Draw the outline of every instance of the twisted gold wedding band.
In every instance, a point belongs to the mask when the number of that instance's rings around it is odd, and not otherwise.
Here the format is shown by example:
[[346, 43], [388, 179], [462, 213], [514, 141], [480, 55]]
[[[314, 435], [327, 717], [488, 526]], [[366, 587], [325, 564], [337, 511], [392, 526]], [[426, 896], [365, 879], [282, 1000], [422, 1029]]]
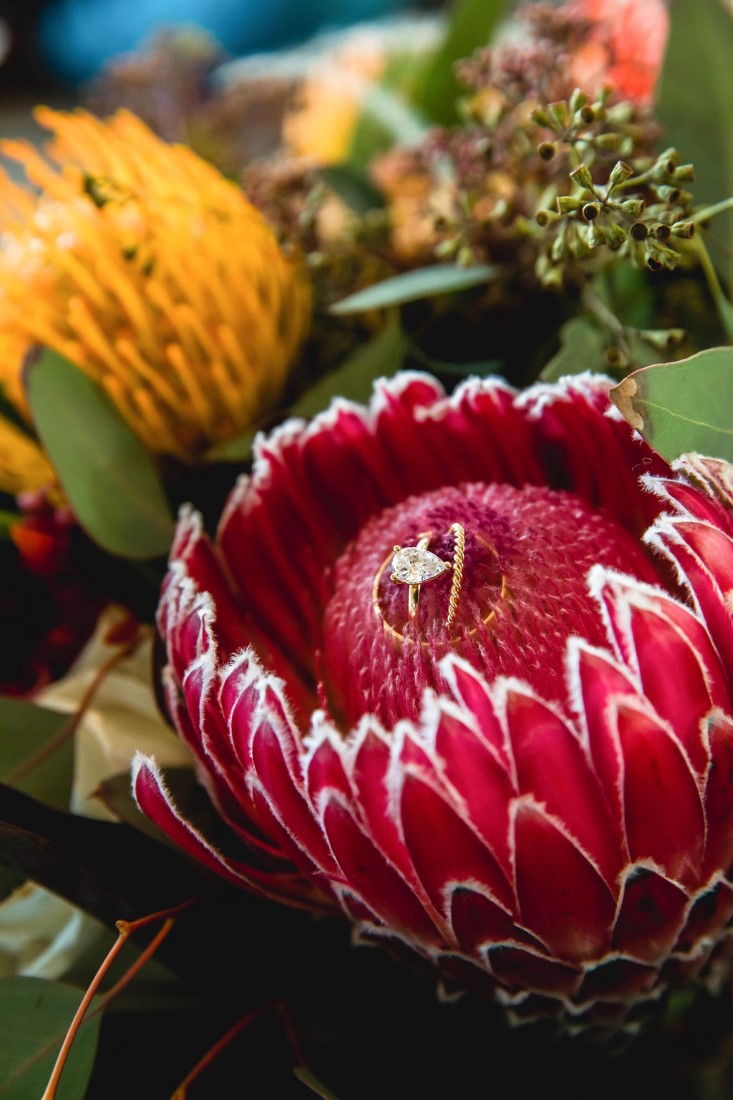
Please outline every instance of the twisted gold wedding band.
[[446, 619], [446, 628], [450, 628], [454, 620], [461, 591], [464, 565], [465, 541], [465, 530], [462, 525], [456, 522], [450, 527], [454, 538], [453, 576], [449, 598], [449, 607]]

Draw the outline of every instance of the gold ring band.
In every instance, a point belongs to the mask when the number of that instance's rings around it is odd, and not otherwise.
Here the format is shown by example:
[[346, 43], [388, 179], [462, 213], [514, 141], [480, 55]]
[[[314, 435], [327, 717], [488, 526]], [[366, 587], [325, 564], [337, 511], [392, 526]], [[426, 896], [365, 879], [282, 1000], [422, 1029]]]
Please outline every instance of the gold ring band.
[[446, 620], [446, 628], [450, 628], [454, 620], [462, 585], [465, 547], [465, 531], [462, 525], [456, 522], [451, 525], [451, 532], [454, 538], [454, 550], [453, 573], [451, 588], [449, 596], [449, 608]]

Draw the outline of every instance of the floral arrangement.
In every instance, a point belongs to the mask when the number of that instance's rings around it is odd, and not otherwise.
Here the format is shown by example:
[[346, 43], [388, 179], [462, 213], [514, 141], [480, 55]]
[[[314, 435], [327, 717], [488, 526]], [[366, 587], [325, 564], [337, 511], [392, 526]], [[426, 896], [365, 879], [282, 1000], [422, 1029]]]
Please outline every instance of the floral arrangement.
[[487, 1094], [497, 1076], [522, 1097], [548, 1083], [563, 1095], [730, 1095], [733, 913], [733, 383], [731, 10], [720, 0], [571, 0], [558, 4], [463, 0], [437, 16], [357, 28], [280, 57], [225, 63], [215, 43], [189, 30], [165, 35], [108, 68], [89, 90], [88, 105], [69, 112], [38, 108], [44, 142], [3, 141], [0, 183], [0, 550], [5, 566], [0, 713], [0, 1096], [226, 1096], [240, 1079], [254, 1096], [347, 1098]]

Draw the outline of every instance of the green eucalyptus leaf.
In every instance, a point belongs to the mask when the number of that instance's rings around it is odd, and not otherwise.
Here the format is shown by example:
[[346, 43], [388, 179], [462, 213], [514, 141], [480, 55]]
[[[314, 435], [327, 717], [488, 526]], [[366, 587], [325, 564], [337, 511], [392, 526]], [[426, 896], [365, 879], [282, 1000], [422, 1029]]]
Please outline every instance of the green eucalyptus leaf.
[[126, 424], [113, 403], [101, 389], [79, 369], [55, 352], [45, 349], [26, 369], [26, 389], [36, 428], [81, 526], [106, 550], [121, 557], [142, 560], [163, 555], [169, 548], [173, 530], [173, 520], [155, 464], [140, 441]]
[[371, 396], [373, 384], [376, 379], [393, 375], [401, 368], [407, 350], [408, 342], [396, 318], [391, 318], [381, 331], [366, 344], [355, 351], [340, 367], [323, 377], [316, 385], [306, 392], [290, 410], [290, 414], [310, 418], [328, 407], [332, 399], [336, 396], [362, 403], [367, 402]]
[[385, 208], [385, 197], [371, 180], [366, 171], [352, 163], [338, 163], [320, 169], [319, 174], [326, 184], [337, 193], [350, 209], [359, 214], [365, 214], [371, 210]]
[[70, 721], [69, 716], [35, 705], [25, 700], [0, 696], [0, 780], [49, 805], [62, 809], [68, 809], [71, 789], [73, 762], [73, 743], [71, 738], [65, 739], [48, 755], [44, 757], [44, 750], [50, 748]]
[[696, 452], [733, 461], [733, 348], [713, 348], [676, 362], [643, 367], [628, 376], [610, 392], [610, 396], [626, 420], [641, 433], [650, 445], [669, 461], [685, 453]]
[[[5, 1100], [30, 1100], [43, 1095], [65, 1035], [82, 998], [82, 990], [62, 984], [35, 978], [12, 978], [0, 980], [0, 1099]], [[101, 1017], [101, 1013], [85, 1019], [72, 1045], [56, 1095], [57, 1100], [83, 1100], [92, 1071], [97, 1045]]]
[[[733, 17], [721, 0], [676, 0], [670, 7], [670, 31], [660, 89], [657, 116], [664, 127], [664, 145], [676, 147], [685, 161], [695, 165], [694, 195], [697, 203], [714, 204], [733, 195], [733, 81], [731, 77], [731, 58], [733, 54]], [[729, 281], [733, 276], [733, 213], [729, 212], [717, 218], [712, 227], [713, 236], [721, 241], [727, 253], [724, 263]]]
[[586, 317], [579, 316], [571, 319], [564, 324], [560, 332], [561, 347], [540, 372], [540, 378], [545, 381], [557, 381], [560, 377], [581, 373], [585, 371], [604, 372], [607, 368], [604, 352], [603, 335], [594, 323]]
[[486, 283], [496, 276], [498, 270], [490, 265], [478, 264], [468, 267], [451, 264], [436, 264], [397, 275], [359, 291], [334, 304], [329, 311], [334, 314], [343, 315], [381, 309], [443, 294], [456, 292]]
[[458, 121], [457, 100], [461, 89], [455, 77], [454, 66], [456, 61], [469, 55], [478, 47], [488, 44], [496, 27], [504, 16], [507, 6], [506, 0], [454, 0], [452, 13], [447, 33], [442, 45], [425, 71], [422, 86], [417, 95], [417, 105], [432, 122], [447, 125]]

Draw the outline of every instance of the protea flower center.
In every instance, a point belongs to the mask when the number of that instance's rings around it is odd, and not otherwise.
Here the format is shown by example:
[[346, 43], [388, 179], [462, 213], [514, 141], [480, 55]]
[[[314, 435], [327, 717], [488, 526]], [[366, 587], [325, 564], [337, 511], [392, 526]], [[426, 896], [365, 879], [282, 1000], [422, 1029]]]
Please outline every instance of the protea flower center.
[[[322, 704], [346, 730], [364, 713], [376, 714], [388, 727], [400, 718], [415, 718], [421, 705], [422, 688], [446, 689], [437, 662], [452, 649], [493, 680], [499, 674], [520, 676], [546, 698], [561, 702], [566, 697], [563, 673], [567, 639], [575, 634], [601, 646], [606, 636], [598, 605], [588, 590], [587, 573], [596, 562], [654, 584], [660, 578], [637, 540], [603, 511], [593, 510], [577, 495], [540, 487], [473, 483], [411, 497], [371, 519], [342, 554], [333, 571], [333, 594], [326, 607], [320, 668]], [[456, 581], [456, 523], [465, 531], [461, 576]], [[419, 592], [416, 613], [409, 615], [409, 579], [416, 579]], [[405, 568], [403, 583], [393, 578], [395, 560]], [[449, 626], [450, 594], [454, 593], [455, 613]]]

